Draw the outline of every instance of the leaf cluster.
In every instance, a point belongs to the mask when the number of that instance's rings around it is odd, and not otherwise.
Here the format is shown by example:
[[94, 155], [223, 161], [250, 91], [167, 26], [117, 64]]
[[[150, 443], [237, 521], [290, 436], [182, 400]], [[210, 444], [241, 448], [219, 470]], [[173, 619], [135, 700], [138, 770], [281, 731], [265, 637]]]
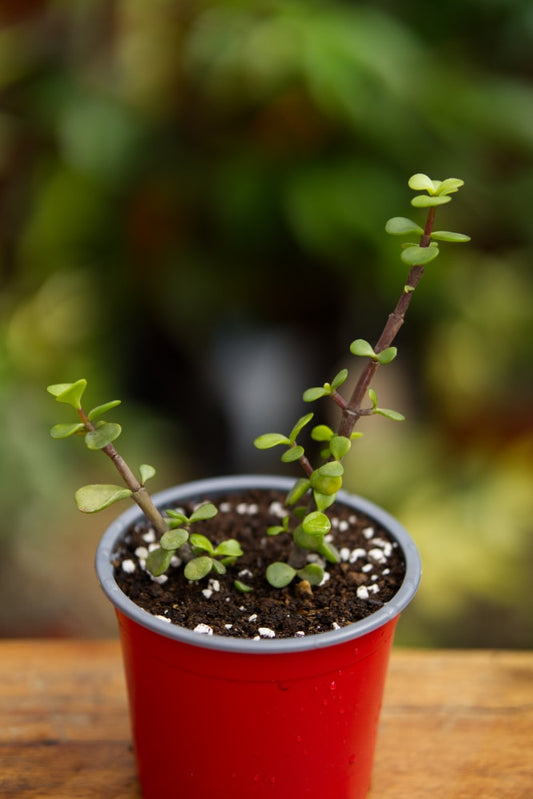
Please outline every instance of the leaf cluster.
[[169, 530], [161, 537], [158, 548], [150, 552], [146, 564], [149, 571], [155, 576], [163, 574], [169, 567], [173, 558], [187, 545], [186, 556], [192, 552], [192, 557], [188, 557], [184, 570], [184, 575], [188, 580], [197, 581], [202, 579], [212, 572], [221, 575], [226, 574], [226, 567], [234, 563], [243, 553], [241, 546], [235, 539], [226, 539], [215, 546], [207, 537], [201, 534], [190, 532], [190, 528], [195, 522], [208, 520], [215, 517], [219, 510], [211, 503], [205, 503], [199, 506], [188, 518], [182, 511], [167, 509], [166, 515], [169, 521]]
[[[470, 241], [470, 237], [464, 234], [447, 231], [431, 231], [428, 235], [416, 222], [406, 217], [395, 217], [388, 220], [385, 227], [386, 232], [392, 235], [400, 236], [407, 235], [428, 236], [429, 241], [423, 245], [411, 242], [404, 243], [401, 255], [402, 261], [410, 266], [417, 265], [424, 265], [434, 260], [439, 255], [439, 242], [456, 243], [464, 243]], [[443, 181], [433, 180], [423, 173], [417, 173], [410, 178], [409, 187], [416, 191], [421, 191], [427, 193], [416, 195], [411, 201], [412, 207], [434, 209], [451, 201], [451, 194], [456, 193], [464, 183], [461, 179], [450, 178]]]

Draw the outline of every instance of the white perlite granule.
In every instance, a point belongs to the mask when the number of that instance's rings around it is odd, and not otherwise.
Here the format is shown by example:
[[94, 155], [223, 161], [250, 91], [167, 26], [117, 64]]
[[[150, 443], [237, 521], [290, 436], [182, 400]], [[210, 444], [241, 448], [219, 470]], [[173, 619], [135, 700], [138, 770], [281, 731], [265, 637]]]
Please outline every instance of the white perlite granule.
[[269, 628], [265, 627], [259, 627], [258, 630], [260, 637], [265, 638], [274, 638], [276, 635], [275, 631]]
[[200, 634], [209, 635], [213, 635], [213, 628], [208, 625], [204, 623], [197, 624], [193, 631], [198, 633]]
[[131, 574], [131, 573], [135, 572], [136, 568], [136, 566], [133, 560], [131, 559], [127, 559], [122, 562], [122, 570], [127, 573]]

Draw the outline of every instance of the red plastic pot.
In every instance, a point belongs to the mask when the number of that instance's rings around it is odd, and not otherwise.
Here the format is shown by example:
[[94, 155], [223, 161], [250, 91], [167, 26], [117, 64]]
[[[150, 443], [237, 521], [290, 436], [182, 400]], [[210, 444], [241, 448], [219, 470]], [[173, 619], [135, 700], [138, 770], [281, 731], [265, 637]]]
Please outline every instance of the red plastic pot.
[[[420, 560], [414, 543], [396, 520], [370, 502], [343, 493], [339, 500], [365, 513], [389, 531], [402, 547], [407, 567], [404, 582], [392, 600], [368, 618], [344, 628], [304, 638], [254, 641], [203, 635], [167, 623], [142, 610], [123, 593], [114, 580], [111, 557], [118, 540], [141, 513], [133, 507], [110, 525], [99, 545], [96, 561], [98, 577], [117, 614], [123, 651], [138, 772], [145, 799], [291, 799], [295, 797], [311, 799], [363, 799], [369, 790], [379, 716], [390, 650], [398, 616], [416, 593], [420, 577]], [[200, 496], [216, 497], [218, 493], [250, 487], [288, 490], [294, 482], [285, 478], [235, 477], [193, 482], [155, 495], [159, 508]]]

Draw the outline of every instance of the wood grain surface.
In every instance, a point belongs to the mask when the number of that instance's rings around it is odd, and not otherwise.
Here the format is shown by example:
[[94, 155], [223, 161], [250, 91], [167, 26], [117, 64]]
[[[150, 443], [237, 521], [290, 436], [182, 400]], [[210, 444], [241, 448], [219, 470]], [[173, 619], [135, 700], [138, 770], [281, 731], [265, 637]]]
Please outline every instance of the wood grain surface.
[[[372, 789], [369, 799], [531, 799], [533, 795], [533, 652], [393, 650], [383, 711]], [[23, 797], [65, 799], [141, 799], [130, 741], [125, 689], [118, 641], [56, 641], [0, 641], [0, 796], [4, 799]]]

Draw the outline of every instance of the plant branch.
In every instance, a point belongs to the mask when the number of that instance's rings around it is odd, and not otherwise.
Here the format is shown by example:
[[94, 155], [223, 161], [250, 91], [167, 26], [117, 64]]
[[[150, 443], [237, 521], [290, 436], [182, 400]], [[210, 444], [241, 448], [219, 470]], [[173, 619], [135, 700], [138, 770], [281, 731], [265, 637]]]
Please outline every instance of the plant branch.
[[[413, 265], [410, 270], [402, 293], [393, 311], [390, 313], [384, 328], [373, 351], [377, 354], [390, 347], [404, 322], [407, 311], [411, 302], [412, 296], [424, 273], [424, 265]], [[355, 386], [349, 401], [343, 411], [338, 430], [338, 435], [349, 437], [361, 416], [365, 415], [362, 410], [362, 403], [367, 393], [379, 365], [379, 361], [369, 358]], [[434, 224], [436, 207], [429, 207], [425, 227], [418, 246], [423, 247], [430, 247], [432, 230]]]
[[[132, 492], [131, 497], [141, 509], [150, 521], [158, 533], [161, 535], [169, 529], [168, 524], [154, 504], [149, 493], [143, 484], [142, 485], [111, 442], [101, 449], [109, 457], [125, 484]], [[83, 409], [79, 408], [78, 413], [82, 422], [87, 430], [93, 432], [96, 428]]]

